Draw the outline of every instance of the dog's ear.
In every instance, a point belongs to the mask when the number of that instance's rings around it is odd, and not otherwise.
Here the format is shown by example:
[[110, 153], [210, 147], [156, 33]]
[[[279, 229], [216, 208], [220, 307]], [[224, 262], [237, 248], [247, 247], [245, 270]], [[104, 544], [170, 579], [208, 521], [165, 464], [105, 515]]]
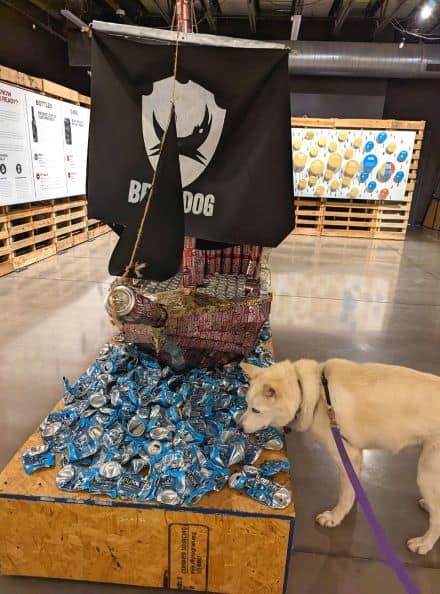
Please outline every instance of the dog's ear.
[[295, 370], [302, 389], [302, 400], [301, 407], [296, 424], [296, 429], [300, 431], [305, 431], [310, 428], [315, 410], [320, 396], [321, 383], [320, 382], [320, 364], [316, 361], [303, 359], [294, 363]]
[[260, 368], [251, 364], [244, 362], [240, 362], [240, 366], [247, 376], [251, 379], [255, 378], [258, 373], [260, 370]]
[[263, 394], [266, 398], [270, 399], [274, 399], [277, 395], [277, 393], [274, 387], [268, 384], [264, 384], [263, 387]]

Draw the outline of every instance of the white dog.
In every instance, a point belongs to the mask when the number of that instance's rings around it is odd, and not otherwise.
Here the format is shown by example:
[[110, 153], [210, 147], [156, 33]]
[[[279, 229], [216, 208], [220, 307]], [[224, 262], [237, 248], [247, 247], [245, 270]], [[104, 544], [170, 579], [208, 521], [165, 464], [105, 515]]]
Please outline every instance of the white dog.
[[370, 363], [360, 364], [340, 359], [333, 359], [321, 364], [313, 360], [285, 361], [264, 369], [245, 363], [240, 364], [251, 380], [247, 397], [248, 407], [241, 420], [242, 429], [249, 434], [271, 425], [282, 427], [292, 422], [295, 429], [310, 432], [313, 437], [328, 449], [338, 468], [340, 477], [339, 499], [335, 507], [318, 515], [316, 519], [321, 526], [332, 527], [338, 526], [353, 507], [355, 496], [339, 456], [331, 431], [321, 378], [323, 373], [328, 381], [332, 405], [352, 463], [358, 474], [361, 468], [363, 449], [382, 448], [396, 452], [410, 445], [422, 445], [418, 466], [417, 482], [422, 496], [420, 504], [429, 514], [429, 528], [423, 536], [410, 539], [407, 544], [411, 551], [421, 554], [428, 554], [440, 536], [440, 377], [397, 366]]

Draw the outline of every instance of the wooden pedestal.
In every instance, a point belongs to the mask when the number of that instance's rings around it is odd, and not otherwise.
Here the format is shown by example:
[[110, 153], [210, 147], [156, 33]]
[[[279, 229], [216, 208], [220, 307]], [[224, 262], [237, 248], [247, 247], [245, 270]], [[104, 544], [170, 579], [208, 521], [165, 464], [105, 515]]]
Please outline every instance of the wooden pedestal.
[[[134, 503], [81, 493], [70, 494], [59, 491], [54, 483], [58, 469], [41, 470], [29, 476], [24, 473], [20, 455], [28, 448], [42, 442], [37, 431], [29, 439], [0, 474], [0, 572], [9, 575], [33, 576], [203, 591], [228, 594], [281, 594], [285, 590], [293, 541], [295, 514], [293, 504], [284, 510], [273, 510], [252, 500], [244, 494], [227, 488], [205, 497], [193, 507], [173, 507], [152, 503]], [[285, 452], [267, 452], [263, 459], [285, 459]], [[291, 486], [290, 476], [284, 473], [276, 477], [279, 482]]]

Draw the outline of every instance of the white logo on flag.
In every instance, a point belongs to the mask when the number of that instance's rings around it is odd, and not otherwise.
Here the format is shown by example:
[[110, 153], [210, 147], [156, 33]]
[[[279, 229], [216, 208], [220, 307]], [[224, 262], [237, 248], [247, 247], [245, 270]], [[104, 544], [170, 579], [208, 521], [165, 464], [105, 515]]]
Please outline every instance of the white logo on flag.
[[[183, 188], [187, 187], [201, 175], [209, 164], [215, 154], [222, 132], [225, 118], [226, 110], [219, 107], [216, 103], [214, 94], [195, 82], [191, 81], [183, 84], [176, 81], [175, 98], [176, 121], [180, 167]], [[148, 158], [153, 168], [156, 169], [159, 155], [161, 141], [168, 122], [173, 85], [173, 77], [154, 82], [152, 94], [142, 96], [142, 126], [144, 142]]]

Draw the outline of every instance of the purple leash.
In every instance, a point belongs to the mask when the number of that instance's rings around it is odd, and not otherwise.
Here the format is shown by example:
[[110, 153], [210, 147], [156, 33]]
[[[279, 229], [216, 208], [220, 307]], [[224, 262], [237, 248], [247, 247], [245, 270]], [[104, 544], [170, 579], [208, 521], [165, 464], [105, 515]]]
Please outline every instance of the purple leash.
[[323, 373], [321, 378], [326, 398], [332, 433], [345, 470], [349, 478], [355, 492], [356, 497], [372, 530], [383, 559], [392, 569], [408, 594], [420, 594], [419, 590], [412, 580], [403, 564], [396, 555], [386, 535], [380, 526], [365, 492], [354, 469], [345, 447], [343, 441], [331, 402], [327, 379]]

